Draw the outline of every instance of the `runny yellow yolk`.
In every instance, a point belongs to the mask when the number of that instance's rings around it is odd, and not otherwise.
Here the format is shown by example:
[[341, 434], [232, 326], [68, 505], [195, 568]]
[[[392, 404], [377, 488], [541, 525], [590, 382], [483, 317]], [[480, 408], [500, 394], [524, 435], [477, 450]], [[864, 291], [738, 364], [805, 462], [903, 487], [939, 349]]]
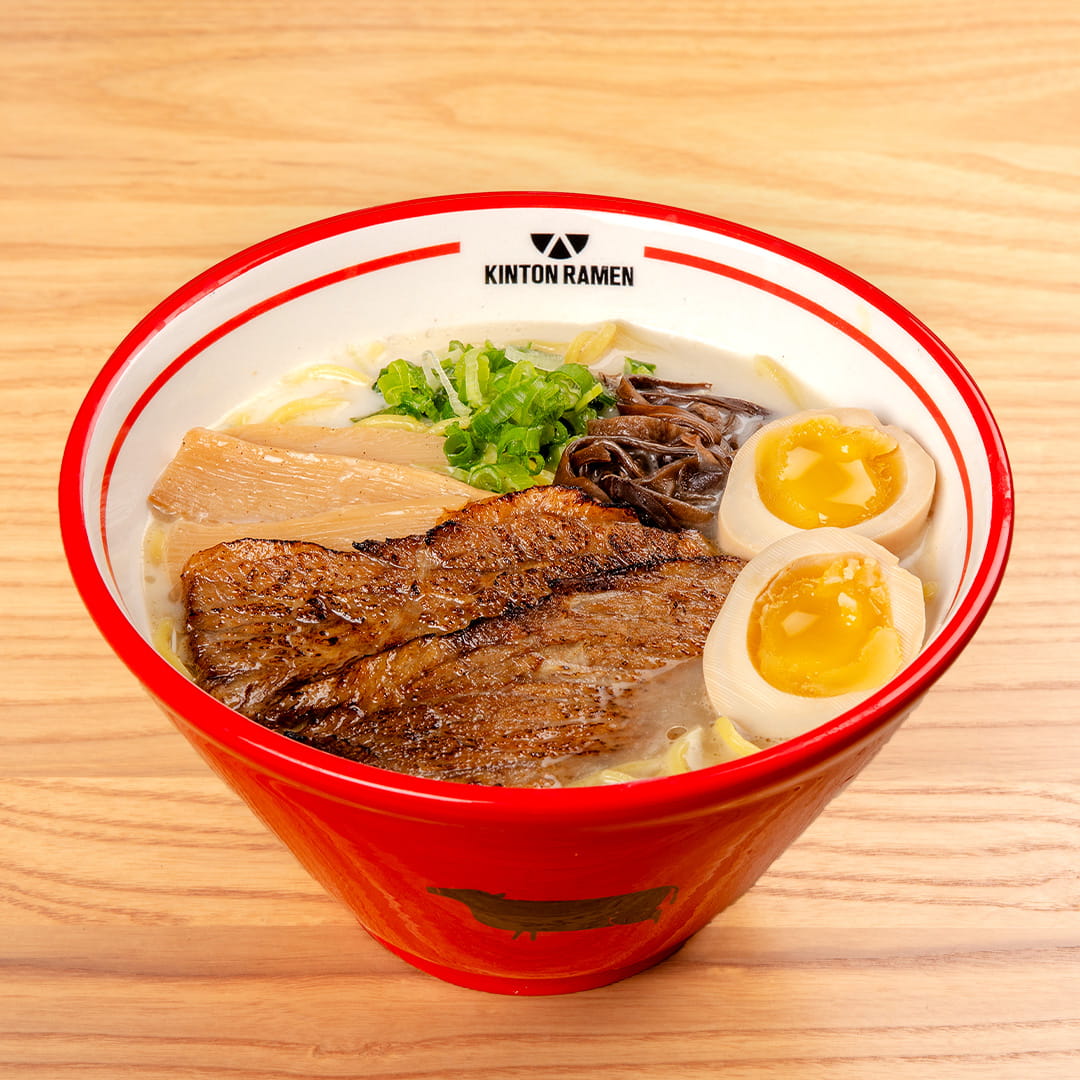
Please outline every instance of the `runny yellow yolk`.
[[890, 600], [882, 569], [874, 559], [855, 554], [841, 555], [810, 555], [795, 560], [773, 577], [758, 595], [749, 620], [747, 642], [750, 659], [764, 680], [783, 692], [808, 697], [827, 697], [881, 686], [899, 670], [902, 656], [900, 635], [893, 624]]
[[802, 530], [824, 526], [849, 527], [881, 513], [899, 497], [905, 480], [902, 456], [895, 440], [877, 428], [845, 426], [831, 416], [819, 416], [779, 430], [761, 440], [755, 456], [756, 483], [762, 502], [773, 515]]

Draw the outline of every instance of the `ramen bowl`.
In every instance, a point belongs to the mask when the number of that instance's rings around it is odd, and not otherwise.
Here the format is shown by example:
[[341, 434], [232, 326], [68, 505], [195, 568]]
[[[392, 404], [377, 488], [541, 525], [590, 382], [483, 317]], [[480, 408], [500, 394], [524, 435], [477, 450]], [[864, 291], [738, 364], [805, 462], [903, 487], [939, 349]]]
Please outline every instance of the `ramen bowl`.
[[[987, 403], [955, 357], [916, 317], [856, 275], [787, 242], [727, 221], [677, 208], [587, 195], [515, 192], [448, 196], [364, 209], [298, 228], [228, 258], [175, 291], [128, 333], [93, 384], [74, 422], [59, 478], [61, 523], [71, 572], [91, 615], [114, 650], [203, 758], [374, 938], [413, 965], [453, 983], [503, 994], [551, 994], [593, 988], [639, 972], [666, 957], [742, 895], [875, 755], [972, 637], [992, 602], [1006, 564], [1012, 529], [1012, 490], [1006, 453]], [[412, 335], [454, 336], [461, 327], [485, 328], [495, 340], [509, 327], [587, 327], [612, 320], [741, 356], [766, 355], [817, 399], [869, 409], [913, 434], [935, 459], [937, 482], [926, 547], [935, 578], [925, 644], [918, 658], [861, 704], [806, 733], [733, 762], [662, 778], [602, 786], [543, 789], [481, 786], [418, 778], [352, 762], [289, 739], [227, 708], [165, 660], [152, 646], [141, 559], [149, 491], [189, 428], [217, 423], [225, 411], [300, 364], [332, 359], [357, 344]], [[723, 394], [724, 371], [704, 372]]]

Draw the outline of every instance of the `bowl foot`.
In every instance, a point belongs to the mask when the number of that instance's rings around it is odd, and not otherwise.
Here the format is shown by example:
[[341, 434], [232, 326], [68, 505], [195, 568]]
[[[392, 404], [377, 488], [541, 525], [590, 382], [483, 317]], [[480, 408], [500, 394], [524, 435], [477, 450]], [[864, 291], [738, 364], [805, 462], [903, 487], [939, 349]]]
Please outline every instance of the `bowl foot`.
[[605, 986], [633, 976], [654, 966], [667, 959], [681, 948], [682, 942], [642, 961], [622, 967], [568, 976], [507, 977], [451, 968], [416, 956], [398, 948], [376, 935], [370, 935], [388, 950], [419, 970], [450, 983], [467, 988], [497, 994], [531, 996], [569, 994]]

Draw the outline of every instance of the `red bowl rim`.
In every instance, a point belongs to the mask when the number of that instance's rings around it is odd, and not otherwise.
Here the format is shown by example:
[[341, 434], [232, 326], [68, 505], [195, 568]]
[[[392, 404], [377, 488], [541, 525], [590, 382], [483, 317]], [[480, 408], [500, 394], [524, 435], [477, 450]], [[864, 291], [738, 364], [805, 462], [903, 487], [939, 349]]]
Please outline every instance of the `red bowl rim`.
[[[999, 587], [1011, 547], [1014, 516], [1013, 479], [1004, 443], [987, 403], [968, 372], [941, 340], [907, 309], [856, 274], [791, 242], [722, 218], [656, 203], [602, 195], [537, 191], [498, 191], [426, 197], [350, 211], [288, 230], [227, 257], [182, 285], [149, 312], [123, 339], [92, 384], [76, 416], [63, 454], [59, 483], [59, 515], [64, 547], [76, 588], [107, 642], [163, 707], [205, 739], [263, 771], [324, 796], [409, 817], [433, 817], [440, 820], [569, 821], [615, 824], [680, 816], [759, 795], [817, 771], [830, 759], [846, 756], [916, 702], [956, 659], [981, 624]], [[275, 257], [328, 237], [391, 221], [461, 211], [524, 207], [580, 209], [662, 220], [726, 236], [779, 255], [828, 277], [887, 315], [931, 355], [967, 404], [985, 450], [991, 477], [989, 543], [973, 574], [971, 587], [947, 622], [914, 662], [882, 690], [853, 709], [818, 728], [746, 758], [672, 777], [602, 787], [545, 789], [499, 788], [423, 779], [355, 763], [299, 743], [262, 726], [219, 703], [170, 666], [137, 631], [113, 597], [96, 563], [86, 520], [96, 521], [96, 508], [83, 508], [81, 492], [89, 440], [109, 389], [132, 355], [171, 319], [222, 284]]]

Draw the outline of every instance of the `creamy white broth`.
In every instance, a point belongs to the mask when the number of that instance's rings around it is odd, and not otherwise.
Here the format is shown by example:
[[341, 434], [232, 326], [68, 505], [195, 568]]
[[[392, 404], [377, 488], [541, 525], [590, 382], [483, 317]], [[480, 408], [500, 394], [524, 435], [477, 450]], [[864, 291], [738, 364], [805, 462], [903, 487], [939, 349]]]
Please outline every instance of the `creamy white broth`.
[[[205, 426], [217, 429], [267, 422], [288, 413], [293, 424], [343, 427], [384, 407], [383, 398], [370, 387], [382, 367], [398, 357], [418, 363], [426, 351], [441, 354], [452, 339], [481, 345], [487, 340], [498, 346], [533, 344], [559, 351], [584, 328], [565, 324], [469, 326], [448, 330], [438, 328], [416, 335], [358, 344], [336, 354], [311, 358], [245, 401], [235, 403]], [[619, 371], [622, 356], [655, 365], [655, 376], [665, 380], [710, 383], [714, 394], [757, 402], [774, 414], [782, 415], [826, 404], [767, 357], [742, 356], [701, 343], [622, 324], [608, 356], [593, 369]], [[179, 602], [153, 554], [159, 535], [170, 526], [151, 513], [147, 530], [146, 599], [157, 646], [167, 653], [171, 649], [183, 656], [182, 640], [178, 631], [183, 622]], [[659, 719], [643, 747], [643, 756], [663, 755], [665, 746], [686, 742], [686, 725], [672, 715]], [[921, 547], [904, 562], [926, 580], [933, 581], [933, 538], [931, 529]], [[707, 707], [694, 687], [697, 704], [688, 718], [700, 730]], [[724, 748], [703, 757], [699, 738], [690, 756], [697, 755], [697, 764], [710, 764]], [[608, 780], [617, 783], [622, 773]]]

